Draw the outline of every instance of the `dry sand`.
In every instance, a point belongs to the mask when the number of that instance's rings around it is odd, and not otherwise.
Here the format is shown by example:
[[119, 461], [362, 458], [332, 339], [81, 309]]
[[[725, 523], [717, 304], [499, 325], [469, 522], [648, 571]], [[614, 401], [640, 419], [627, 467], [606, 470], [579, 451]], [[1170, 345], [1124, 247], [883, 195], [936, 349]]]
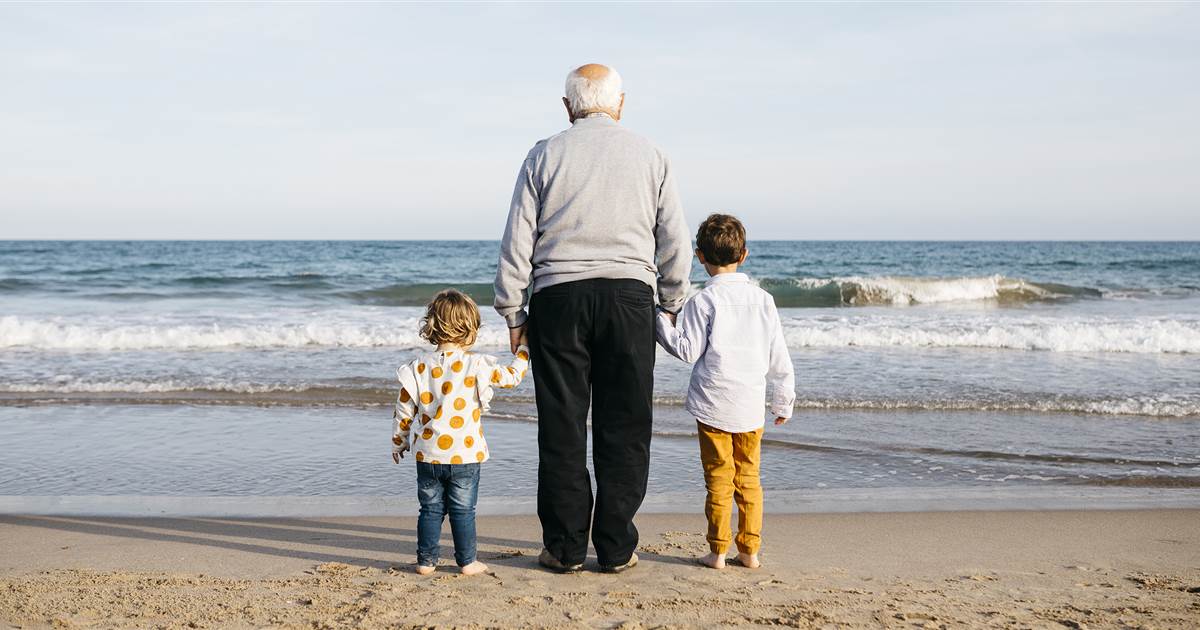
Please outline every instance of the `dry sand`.
[[454, 572], [445, 548], [442, 570], [427, 578], [410, 573], [416, 539], [413, 518], [255, 519], [130, 519], [0, 515], [0, 627], [381, 627], [689, 627], [735, 625], [810, 627], [1111, 627], [1200, 628], [1200, 510], [1133, 510], [1057, 512], [966, 512], [767, 515], [763, 569], [753, 571], [733, 566], [720, 572], [695, 566], [690, 559], [705, 550], [699, 515], [647, 515], [640, 517], [642, 565], [617, 577], [594, 572], [558, 577], [536, 568], [539, 531], [534, 517], [483, 517], [479, 522], [481, 558], [492, 567], [488, 574], [465, 579]]

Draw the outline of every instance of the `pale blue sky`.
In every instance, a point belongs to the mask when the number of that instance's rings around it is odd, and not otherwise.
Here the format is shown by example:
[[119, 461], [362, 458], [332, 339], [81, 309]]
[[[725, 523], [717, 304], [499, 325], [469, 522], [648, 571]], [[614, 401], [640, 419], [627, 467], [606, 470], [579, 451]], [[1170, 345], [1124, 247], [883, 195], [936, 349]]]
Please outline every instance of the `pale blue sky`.
[[626, 124], [656, 141], [673, 158], [691, 226], [716, 209], [744, 217], [752, 238], [977, 239], [1200, 238], [1200, 6], [1180, 4], [640, 5], [51, 5], [0, 5], [0, 238], [499, 238], [518, 165], [532, 143], [567, 126], [559, 99], [566, 71], [586, 61], [613, 64], [626, 79]]

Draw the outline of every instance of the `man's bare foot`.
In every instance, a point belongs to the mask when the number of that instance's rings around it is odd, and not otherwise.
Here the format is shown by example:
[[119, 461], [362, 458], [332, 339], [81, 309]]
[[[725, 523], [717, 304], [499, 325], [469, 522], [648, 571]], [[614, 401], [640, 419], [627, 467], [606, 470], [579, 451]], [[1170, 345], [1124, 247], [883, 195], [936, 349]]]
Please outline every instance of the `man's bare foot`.
[[726, 563], [725, 554], [710, 553], [702, 557], [698, 558], [698, 562], [703, 565], [715, 569], [724, 569]]
[[761, 564], [758, 558], [757, 554], [748, 554], [739, 552], [737, 555], [737, 560], [743, 567], [753, 569], [760, 568]]
[[436, 570], [436, 566], [431, 566], [418, 564], [416, 567], [415, 572], [420, 575], [427, 575], [431, 574]]
[[467, 565], [461, 567], [460, 570], [463, 575], [474, 575], [485, 572], [488, 568], [486, 564], [478, 561], [475, 561]]

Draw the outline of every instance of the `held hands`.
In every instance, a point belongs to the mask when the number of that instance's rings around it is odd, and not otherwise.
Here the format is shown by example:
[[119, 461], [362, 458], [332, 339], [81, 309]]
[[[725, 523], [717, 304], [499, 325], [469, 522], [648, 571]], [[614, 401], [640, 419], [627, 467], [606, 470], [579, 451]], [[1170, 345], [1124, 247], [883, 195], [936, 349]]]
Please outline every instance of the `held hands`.
[[788, 418], [782, 417], [776, 417], [774, 424], [778, 426], [778, 425], [782, 425], [788, 422]]
[[400, 459], [403, 459], [404, 453], [410, 450], [410, 446], [406, 445], [397, 450], [393, 450], [392, 454], [392, 458], [395, 464], [399, 464]]
[[527, 325], [523, 325], [521, 326], [509, 329], [510, 337], [510, 346], [512, 354], [516, 354], [520, 345], [527, 345]]

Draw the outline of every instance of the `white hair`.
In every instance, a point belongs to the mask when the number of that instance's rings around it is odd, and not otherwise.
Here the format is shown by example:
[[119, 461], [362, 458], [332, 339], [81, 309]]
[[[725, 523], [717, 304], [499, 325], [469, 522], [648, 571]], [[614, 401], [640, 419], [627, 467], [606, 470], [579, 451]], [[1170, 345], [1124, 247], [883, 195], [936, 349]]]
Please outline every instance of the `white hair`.
[[571, 112], [576, 116], [580, 116], [596, 112], [616, 113], [621, 104], [622, 92], [622, 79], [616, 70], [608, 67], [608, 72], [603, 76], [597, 79], [589, 79], [575, 70], [568, 75], [565, 86], [565, 95], [569, 103]]

